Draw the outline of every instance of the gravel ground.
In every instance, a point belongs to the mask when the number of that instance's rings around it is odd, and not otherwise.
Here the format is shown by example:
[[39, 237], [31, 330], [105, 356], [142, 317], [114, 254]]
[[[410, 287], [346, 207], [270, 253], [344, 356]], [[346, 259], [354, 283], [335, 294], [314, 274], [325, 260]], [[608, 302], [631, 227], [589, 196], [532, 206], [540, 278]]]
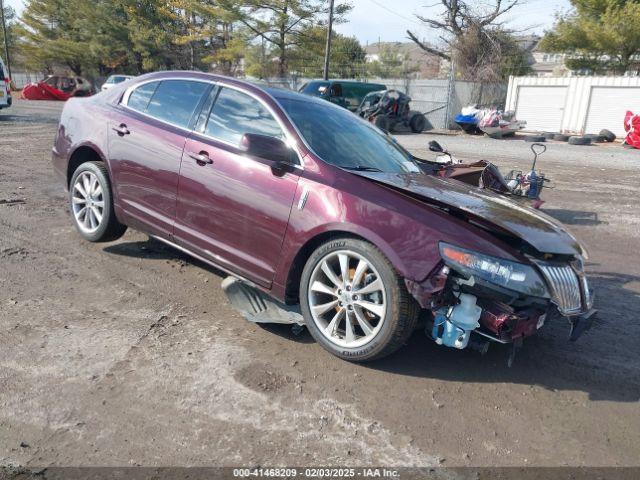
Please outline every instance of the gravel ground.
[[[640, 385], [638, 345], [640, 334], [639, 190], [640, 152], [624, 150], [618, 145], [583, 147], [552, 143], [538, 165], [553, 179], [555, 189], [545, 190], [547, 212], [565, 222], [590, 249], [589, 265], [601, 319], [578, 343], [567, 343], [568, 324], [551, 324], [524, 345], [512, 369], [506, 367], [506, 350], [495, 346], [486, 356], [439, 347], [418, 331], [397, 355], [368, 365], [351, 364], [332, 357], [314, 343], [306, 332], [295, 337], [288, 327], [260, 327], [246, 322], [229, 306], [219, 286], [223, 275], [132, 230], [114, 244], [92, 244], [82, 241], [72, 228], [63, 191], [53, 178], [49, 156], [61, 104], [17, 101], [12, 110], [0, 112], [0, 465], [44, 466], [55, 465], [183, 465], [402, 465], [481, 466], [640, 465]], [[529, 145], [521, 141], [423, 134], [397, 137], [410, 149], [427, 156], [426, 143], [435, 138], [464, 159], [486, 158], [505, 168], [529, 166]]]

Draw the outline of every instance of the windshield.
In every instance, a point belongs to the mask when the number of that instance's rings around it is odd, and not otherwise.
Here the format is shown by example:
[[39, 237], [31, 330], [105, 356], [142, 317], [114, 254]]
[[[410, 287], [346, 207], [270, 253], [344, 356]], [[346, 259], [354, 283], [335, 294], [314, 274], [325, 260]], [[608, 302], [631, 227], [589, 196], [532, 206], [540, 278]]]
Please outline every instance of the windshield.
[[326, 162], [346, 169], [378, 171], [392, 173], [420, 172], [420, 170], [407, 153], [396, 145], [393, 139], [347, 110], [332, 105], [292, 98], [279, 98], [278, 101], [294, 122], [309, 147]]

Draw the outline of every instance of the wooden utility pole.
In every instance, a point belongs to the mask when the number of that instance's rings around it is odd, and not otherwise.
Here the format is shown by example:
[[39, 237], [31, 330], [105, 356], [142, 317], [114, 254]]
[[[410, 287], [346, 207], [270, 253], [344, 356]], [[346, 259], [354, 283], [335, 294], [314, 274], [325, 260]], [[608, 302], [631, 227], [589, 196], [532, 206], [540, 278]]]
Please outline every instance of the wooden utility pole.
[[330, 57], [331, 51], [332, 34], [332, 30], [334, 7], [334, 0], [330, 0], [330, 2], [328, 28], [325, 53], [324, 66], [323, 76], [324, 80], [328, 80], [329, 78]]
[[4, 0], [0, 0], [0, 12], [1, 18], [4, 43], [5, 58], [8, 74], [6, 77], [11, 78], [11, 64], [9, 54], [7, 33], [4, 10]]

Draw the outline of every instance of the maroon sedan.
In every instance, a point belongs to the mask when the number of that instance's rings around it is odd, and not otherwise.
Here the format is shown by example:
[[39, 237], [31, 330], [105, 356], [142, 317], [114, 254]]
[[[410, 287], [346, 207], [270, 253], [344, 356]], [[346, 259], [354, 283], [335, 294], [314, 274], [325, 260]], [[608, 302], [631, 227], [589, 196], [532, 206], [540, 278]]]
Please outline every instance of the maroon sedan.
[[69, 192], [69, 206], [79, 235], [92, 242], [116, 240], [130, 226], [231, 274], [232, 280], [224, 281], [232, 299], [253, 320], [304, 324], [323, 347], [342, 358], [361, 361], [382, 357], [396, 350], [408, 339], [420, 319], [435, 342], [452, 348], [485, 347], [491, 341], [517, 344], [554, 317], [568, 317], [574, 339], [592, 322], [592, 299], [583, 270], [584, 248], [554, 219], [484, 190], [430, 174], [424, 163], [396, 145], [393, 138], [336, 105], [296, 93], [262, 87], [229, 78], [192, 72], [165, 72], [138, 77], [90, 98], [70, 100], [64, 108], [52, 155], [55, 171]]

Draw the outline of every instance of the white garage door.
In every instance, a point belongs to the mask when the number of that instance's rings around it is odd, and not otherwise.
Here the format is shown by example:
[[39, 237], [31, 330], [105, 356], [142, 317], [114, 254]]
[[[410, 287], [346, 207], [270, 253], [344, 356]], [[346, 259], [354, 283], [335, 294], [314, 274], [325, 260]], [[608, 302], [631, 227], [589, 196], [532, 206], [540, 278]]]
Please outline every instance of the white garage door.
[[518, 90], [518, 96], [516, 106], [516, 118], [527, 122], [526, 130], [533, 131], [538, 131], [559, 132], [561, 128], [567, 91], [567, 87], [551, 86], [521, 86]]
[[592, 87], [592, 89], [585, 127], [585, 133], [599, 133], [600, 130], [607, 129], [619, 136], [624, 136], [625, 133], [623, 125], [624, 117], [627, 110], [630, 110], [635, 113], [640, 113], [640, 88], [636, 87]]

